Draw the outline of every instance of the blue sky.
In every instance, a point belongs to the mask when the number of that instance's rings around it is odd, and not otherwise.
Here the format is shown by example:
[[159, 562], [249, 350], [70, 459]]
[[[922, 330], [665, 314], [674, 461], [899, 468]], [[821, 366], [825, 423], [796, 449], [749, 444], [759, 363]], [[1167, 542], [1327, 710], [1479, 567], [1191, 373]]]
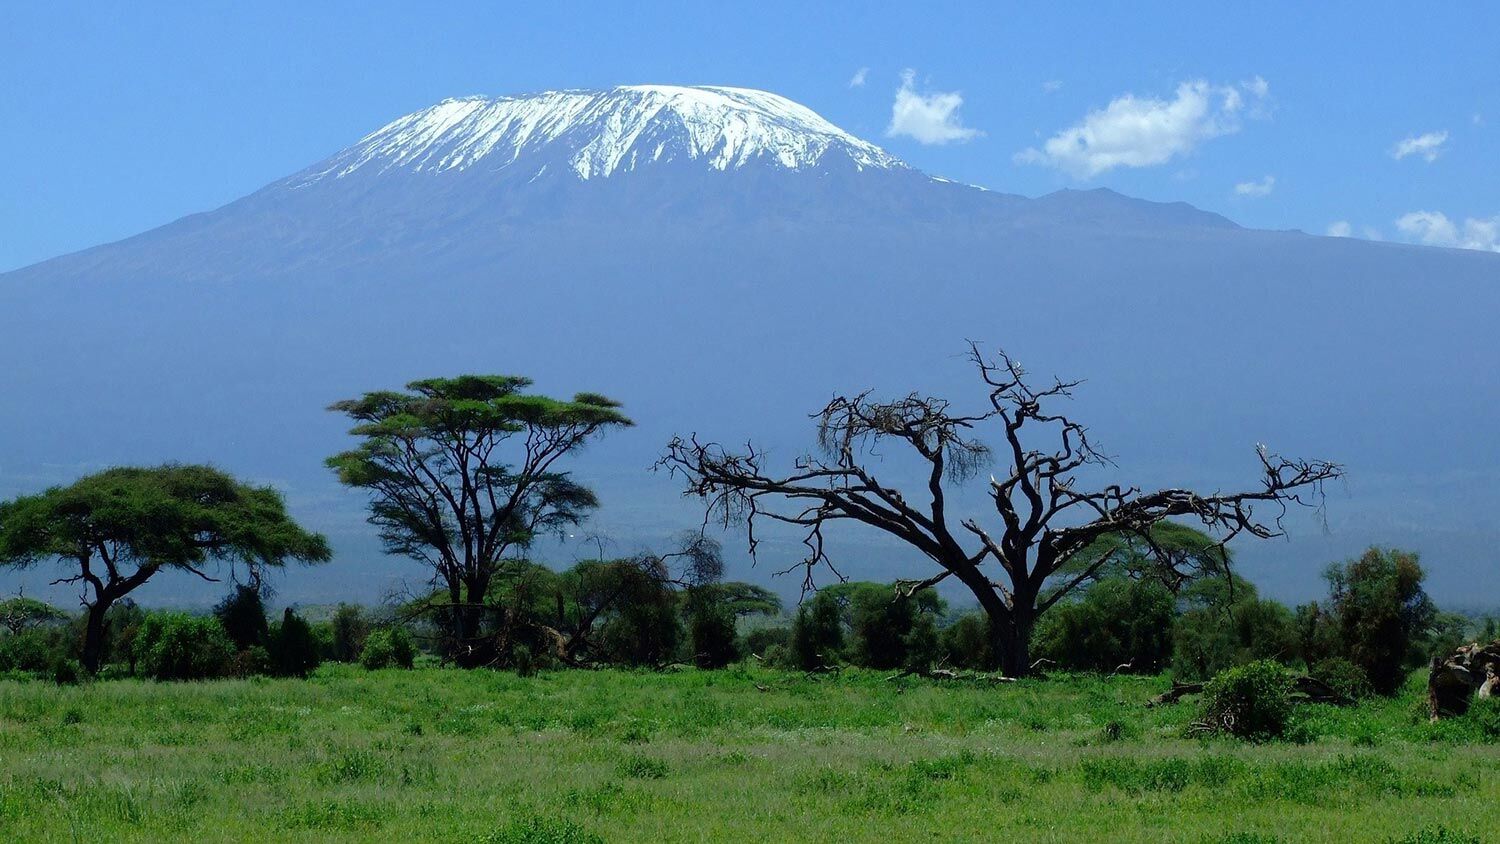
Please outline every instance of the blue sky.
[[183, 4], [13, 3], [0, 10], [0, 271], [119, 238], [225, 203], [330, 154], [385, 122], [449, 96], [636, 83], [723, 84], [767, 89], [798, 101], [932, 174], [1032, 196], [1067, 187], [1106, 187], [1149, 199], [1186, 201], [1249, 225], [1323, 233], [1342, 220], [1351, 235], [1500, 249], [1500, 4], [1243, 4], [1213, 11], [1205, 4], [1140, 3], [1070, 9], [1002, 4], [685, 3], [681, 4], [441, 4], [325, 3]]

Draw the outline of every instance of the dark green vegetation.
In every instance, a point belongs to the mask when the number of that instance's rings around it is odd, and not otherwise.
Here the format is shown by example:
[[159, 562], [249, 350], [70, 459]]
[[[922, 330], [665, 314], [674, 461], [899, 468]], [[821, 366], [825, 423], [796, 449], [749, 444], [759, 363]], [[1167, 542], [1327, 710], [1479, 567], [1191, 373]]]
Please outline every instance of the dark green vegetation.
[[[807, 528], [809, 585], [827, 524], [849, 518], [896, 534], [940, 569], [924, 581], [837, 583], [811, 593], [789, 618], [772, 592], [725, 579], [719, 545], [694, 531], [665, 553], [587, 559], [559, 572], [527, 557], [538, 536], [578, 525], [599, 503], [562, 463], [605, 430], [630, 425], [614, 401], [589, 393], [565, 402], [525, 393], [526, 378], [482, 376], [427, 380], [333, 405], [353, 419], [360, 445], [327, 461], [343, 482], [370, 494], [370, 513], [388, 548], [427, 567], [429, 586], [375, 609], [346, 605], [267, 612], [267, 568], [328, 559], [326, 542], [291, 522], [278, 495], [199, 465], [111, 470], [0, 506], [0, 565], [60, 564], [84, 592], [81, 616], [20, 596], [0, 604], [0, 827], [17, 838], [229, 839], [260, 837], [517, 841], [766, 838], [993, 838], [1042, 830], [1059, 840], [1381, 840], [1395, 831], [1418, 840], [1461, 840], [1496, 823], [1493, 743], [1500, 741], [1500, 708], [1483, 699], [1464, 716], [1429, 724], [1417, 667], [1476, 632], [1473, 620], [1438, 612], [1421, 587], [1425, 575], [1414, 554], [1378, 548], [1328, 570], [1329, 599], [1288, 610], [1234, 575], [1222, 538], [1278, 535], [1252, 508], [1301, 503], [1340, 467], [1261, 455], [1263, 490], [1227, 495], [1075, 489], [1072, 471], [1101, 460], [1077, 423], [1041, 409], [1073, 386], [1031, 389], [1012, 360], [986, 361], [975, 352], [990, 408], [961, 417], [942, 399], [837, 399], [820, 415], [824, 459], [807, 457], [794, 477], [764, 476], [757, 456], [676, 440], [664, 462], [729, 523], [770, 519]], [[961, 523], [979, 550], [966, 552], [946, 523], [945, 487], [975, 475], [993, 456], [969, 431], [984, 422], [1002, 431], [1009, 467], [988, 488], [1000, 523], [994, 538], [972, 519]], [[207, 564], [227, 564], [228, 592], [210, 615], [142, 610], [127, 594], [164, 568], [211, 579]], [[923, 511], [857, 463], [883, 438], [908, 445], [931, 469]], [[1209, 679], [1199, 698], [1146, 709], [1166, 684]], [[933, 588], [952, 576], [978, 600], [977, 610], [953, 612]], [[1060, 436], [1058, 451], [1029, 450], [1022, 426]], [[1162, 699], [1179, 699], [1201, 686], [1174, 685]], [[770, 510], [770, 500], [797, 502], [800, 512]], [[1221, 532], [1214, 539], [1173, 515]]]
[[163, 569], [187, 572], [207, 578], [200, 569], [205, 563], [223, 561], [242, 564], [251, 582], [259, 583], [265, 568], [282, 566], [288, 561], [323, 562], [332, 556], [324, 538], [302, 530], [287, 516], [281, 496], [274, 489], [249, 486], [207, 466], [169, 465], [153, 468], [116, 468], [89, 476], [72, 484], [0, 504], [0, 564], [24, 567], [54, 562], [70, 572], [60, 582], [81, 584], [85, 589], [86, 624], [80, 659], [85, 670], [97, 672], [103, 658], [106, 618], [110, 608]]
[[743, 666], [722, 671], [556, 671], [523, 678], [511, 672], [441, 670], [377, 671], [334, 664], [304, 680], [242, 680], [161, 684], [129, 680], [60, 687], [49, 682], [0, 681], [0, 825], [8, 840], [626, 841], [779, 840], [1010, 840], [1120, 842], [1480, 841], [1500, 822], [1500, 708], [1481, 706], [1462, 718], [1428, 724], [1419, 674], [1397, 695], [1346, 708], [1306, 704], [1291, 711], [1291, 739], [1259, 743], [1186, 737], [1199, 711], [1188, 703], [1148, 710], [1142, 702], [1166, 687], [1166, 678], [1066, 675], [1002, 684], [903, 678], [862, 670], [814, 676]]

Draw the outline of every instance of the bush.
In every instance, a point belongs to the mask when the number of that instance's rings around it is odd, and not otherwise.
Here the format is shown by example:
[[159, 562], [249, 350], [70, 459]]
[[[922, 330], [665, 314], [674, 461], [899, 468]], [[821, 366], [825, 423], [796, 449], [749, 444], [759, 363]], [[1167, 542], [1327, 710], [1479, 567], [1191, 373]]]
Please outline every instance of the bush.
[[[850, 582], [828, 588], [824, 593], [844, 604], [849, 635], [847, 655], [851, 662], [867, 668], [888, 669], [906, 666], [909, 662], [906, 646], [907, 639], [922, 617], [939, 614], [943, 608], [938, 594], [928, 589], [907, 597], [890, 584], [867, 582]], [[917, 655], [916, 660], [920, 661], [925, 655]]]
[[231, 660], [227, 670], [228, 675], [233, 677], [242, 678], [257, 676], [267, 676], [274, 673], [272, 660], [268, 651], [264, 646], [256, 645], [237, 652]]
[[838, 603], [834, 596], [826, 592], [820, 592], [810, 601], [799, 607], [792, 628], [790, 650], [791, 661], [794, 667], [804, 670], [810, 670], [838, 662], [843, 645], [843, 634]]
[[317, 668], [321, 660], [318, 641], [307, 622], [295, 614], [290, 607], [284, 610], [283, 620], [270, 631], [268, 649], [273, 671], [280, 676], [305, 677]]
[[1310, 676], [1325, 683], [1336, 692], [1355, 701], [1367, 697], [1373, 693], [1369, 678], [1360, 667], [1343, 658], [1334, 657], [1319, 661], [1308, 670]]
[[972, 612], [961, 616], [941, 632], [940, 640], [942, 649], [948, 663], [957, 667], [978, 670], [991, 670], [997, 665], [988, 617], [982, 613]]
[[354, 662], [358, 660], [366, 639], [370, 632], [370, 625], [361, 606], [340, 603], [331, 620], [330, 659], [340, 662]]
[[170, 612], [149, 614], [142, 623], [133, 643], [138, 674], [158, 680], [196, 680], [220, 677], [226, 675], [235, 653], [233, 645], [217, 618]]
[[403, 627], [388, 627], [374, 630], [365, 639], [360, 661], [364, 668], [371, 670], [394, 667], [406, 669], [412, 668], [415, 654], [409, 634]]
[[1201, 703], [1201, 721], [1209, 730], [1257, 741], [1282, 737], [1286, 732], [1292, 713], [1291, 693], [1292, 689], [1291, 677], [1282, 665], [1270, 660], [1261, 660], [1221, 672], [1206, 686]]
[[791, 638], [791, 630], [789, 626], [774, 625], [758, 627], [748, 632], [743, 639], [743, 651], [747, 653], [761, 656], [765, 661], [770, 661], [768, 650], [773, 647], [778, 647], [784, 651]]
[[1331, 587], [1331, 601], [1344, 656], [1365, 671], [1375, 692], [1384, 695], [1394, 695], [1406, 676], [1413, 640], [1432, 625], [1436, 611], [1421, 585], [1425, 575], [1414, 552], [1371, 548], [1356, 560], [1330, 567], [1326, 575]]
[[1042, 616], [1035, 634], [1033, 647], [1035, 655], [1052, 660], [1062, 669], [1108, 672], [1126, 664], [1135, 672], [1154, 672], [1164, 665], [1171, 648], [1175, 602], [1170, 590], [1154, 580], [1133, 580], [1120, 576], [1091, 585], [1080, 599], [1060, 603]]
[[911, 627], [902, 639], [904, 654], [903, 670], [924, 674], [942, 659], [943, 653], [933, 617], [929, 614], [921, 614], [914, 620]]
[[736, 634], [736, 618], [725, 606], [714, 604], [694, 606], [690, 611], [689, 631], [694, 663], [701, 669], [720, 669], [740, 659]]
[[76, 639], [66, 627], [48, 625], [31, 629], [15, 634], [0, 636], [0, 672], [17, 671], [50, 674], [54, 665], [58, 662], [76, 657], [77, 645]]
[[1278, 602], [1257, 597], [1253, 585], [1237, 581], [1235, 588], [1235, 600], [1231, 603], [1212, 603], [1183, 613], [1177, 620], [1173, 635], [1172, 669], [1180, 679], [1208, 679], [1226, 669], [1258, 660], [1271, 659], [1284, 660], [1297, 650], [1297, 633], [1292, 613]]
[[269, 630], [261, 595], [257, 589], [238, 583], [234, 588], [213, 610], [214, 616], [218, 619], [237, 650], [244, 651], [254, 646], [264, 646]]

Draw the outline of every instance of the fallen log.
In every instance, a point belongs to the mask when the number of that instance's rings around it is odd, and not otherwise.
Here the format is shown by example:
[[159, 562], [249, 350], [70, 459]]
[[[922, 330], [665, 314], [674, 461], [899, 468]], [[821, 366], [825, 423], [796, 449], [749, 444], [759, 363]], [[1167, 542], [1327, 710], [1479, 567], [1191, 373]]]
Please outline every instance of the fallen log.
[[[1292, 678], [1293, 700], [1299, 703], [1327, 703], [1337, 705], [1348, 705], [1354, 703], [1352, 699], [1336, 691], [1325, 682], [1309, 675], [1299, 675]], [[1145, 706], [1149, 708], [1176, 703], [1185, 696], [1202, 693], [1206, 684], [1201, 682], [1183, 683], [1174, 680], [1172, 686], [1169, 690], [1150, 699]]]

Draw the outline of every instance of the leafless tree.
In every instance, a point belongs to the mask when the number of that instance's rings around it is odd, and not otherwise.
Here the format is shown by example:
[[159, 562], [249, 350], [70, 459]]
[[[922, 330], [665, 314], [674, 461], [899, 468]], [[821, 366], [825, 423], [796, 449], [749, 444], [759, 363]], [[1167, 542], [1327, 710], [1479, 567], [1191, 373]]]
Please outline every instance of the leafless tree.
[[[1321, 506], [1323, 482], [1342, 476], [1342, 467], [1330, 462], [1283, 459], [1257, 446], [1262, 475], [1259, 488], [1246, 492], [1203, 494], [1175, 487], [1149, 492], [1116, 484], [1084, 490], [1078, 482], [1080, 470], [1110, 461], [1090, 443], [1086, 427], [1048, 407], [1070, 396], [1079, 382], [1054, 381], [1046, 387], [1033, 386], [1018, 363], [1003, 353], [987, 358], [973, 342], [968, 353], [987, 391], [986, 406], [971, 415], [955, 412], [948, 400], [914, 394], [889, 402], [875, 401], [868, 393], [835, 398], [817, 414], [819, 454], [800, 457], [788, 473], [772, 472], [763, 453], [749, 444], [739, 452], [693, 437], [672, 439], [658, 466], [687, 479], [687, 493], [706, 502], [706, 521], [746, 525], [751, 555], [756, 553], [758, 523], [768, 520], [804, 528], [805, 558], [787, 571], [802, 569], [807, 589], [818, 565], [837, 571], [825, 551], [824, 532], [833, 523], [850, 520], [874, 527], [914, 547], [937, 566], [931, 577], [901, 584], [907, 595], [953, 578], [971, 591], [989, 618], [1003, 671], [1014, 676], [1028, 672], [1030, 636], [1039, 617], [1107, 564], [1127, 544], [1100, 540], [1129, 535], [1152, 547], [1151, 528], [1169, 517], [1194, 517], [1225, 542], [1242, 533], [1261, 538], [1283, 535], [1281, 521], [1289, 505]], [[896, 443], [916, 454], [925, 470], [925, 485], [906, 493], [876, 478], [866, 463], [877, 444]], [[987, 525], [974, 518], [958, 519], [948, 511], [951, 489], [992, 466], [987, 489], [997, 520]], [[993, 449], [977, 436], [982, 428], [998, 430], [999, 446]], [[1030, 444], [1044, 436], [1053, 444], [1048, 450]], [[1173, 565], [1173, 555], [1159, 554], [1163, 565]], [[1268, 519], [1255, 512], [1261, 506], [1270, 510]]]

